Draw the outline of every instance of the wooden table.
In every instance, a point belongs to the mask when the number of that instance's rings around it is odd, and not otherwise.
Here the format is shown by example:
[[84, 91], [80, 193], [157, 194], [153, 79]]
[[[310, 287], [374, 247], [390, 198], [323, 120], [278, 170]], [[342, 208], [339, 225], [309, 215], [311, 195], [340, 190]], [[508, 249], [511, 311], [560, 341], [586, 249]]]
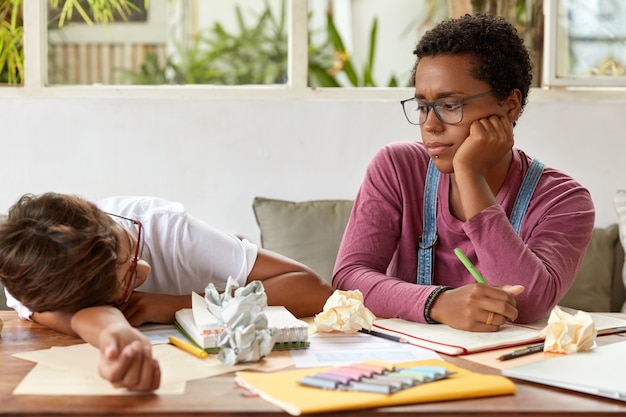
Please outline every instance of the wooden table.
[[[61, 334], [33, 323], [19, 320], [13, 311], [0, 311], [0, 318], [4, 323], [0, 339], [0, 416], [100, 416], [104, 415], [127, 416], [241, 416], [254, 414], [265, 416], [284, 416], [289, 415], [258, 397], [245, 396], [242, 390], [235, 387], [232, 374], [188, 382], [185, 395], [91, 396], [36, 396], [12, 395], [13, 390], [35, 364], [12, 357], [15, 352], [43, 349], [53, 346], [64, 346], [80, 343], [78, 339]], [[325, 417], [336, 415], [345, 417], [354, 416], [392, 416], [396, 417], [413, 416], [420, 413], [431, 416], [566, 416], [570, 417], [593, 416], [601, 414], [626, 415], [626, 403], [525, 382], [515, 382], [519, 390], [515, 395], [394, 407], [323, 415]], [[457, 357], [445, 357], [448, 361], [476, 372], [495, 373], [500, 371]]]

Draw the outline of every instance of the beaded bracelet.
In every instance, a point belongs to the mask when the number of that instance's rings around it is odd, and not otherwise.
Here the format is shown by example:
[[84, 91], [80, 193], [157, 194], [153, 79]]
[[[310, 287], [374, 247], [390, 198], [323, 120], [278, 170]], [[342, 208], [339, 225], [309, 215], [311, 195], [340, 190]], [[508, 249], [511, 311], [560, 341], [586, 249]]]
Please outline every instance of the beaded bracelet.
[[430, 317], [430, 311], [436, 299], [442, 292], [453, 289], [452, 287], [446, 286], [439, 286], [434, 290], [433, 290], [427, 299], [425, 304], [424, 311], [424, 316], [427, 323], [432, 324], [437, 324], [440, 323], [434, 320]]

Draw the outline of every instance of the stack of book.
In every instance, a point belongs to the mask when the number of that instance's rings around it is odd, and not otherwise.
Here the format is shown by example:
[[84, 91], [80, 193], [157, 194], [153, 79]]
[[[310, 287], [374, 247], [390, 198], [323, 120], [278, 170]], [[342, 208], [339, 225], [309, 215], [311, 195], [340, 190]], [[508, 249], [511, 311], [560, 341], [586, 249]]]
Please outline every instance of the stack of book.
[[[192, 308], [182, 309], [175, 313], [175, 326], [191, 343], [211, 353], [219, 352], [218, 341], [220, 335], [225, 329], [208, 310], [206, 302], [203, 297], [196, 293], [192, 293]], [[297, 318], [283, 306], [268, 306], [263, 311], [268, 320], [268, 327], [276, 338], [274, 350], [295, 349], [308, 348], [309, 325], [304, 321]]]

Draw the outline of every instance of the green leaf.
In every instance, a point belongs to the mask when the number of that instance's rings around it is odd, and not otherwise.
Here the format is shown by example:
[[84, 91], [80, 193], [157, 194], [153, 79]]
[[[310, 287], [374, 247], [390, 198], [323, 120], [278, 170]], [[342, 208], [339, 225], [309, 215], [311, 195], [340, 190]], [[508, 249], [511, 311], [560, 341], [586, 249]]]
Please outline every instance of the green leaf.
[[375, 56], [375, 52], [377, 35], [377, 31], [378, 21], [375, 17], [370, 32], [369, 47], [368, 60], [366, 66], [364, 70], [364, 85], [370, 87], [376, 87], [375, 83], [373, 79], [373, 71]]
[[309, 77], [312, 78], [310, 84], [314, 87], [341, 87], [337, 80], [329, 74], [327, 69], [319, 66], [309, 65]]
[[358, 86], [359, 82], [358, 77], [355, 71], [348, 53], [345, 48], [343, 41], [334, 23], [332, 12], [328, 10], [327, 15], [327, 28], [330, 39], [335, 48], [335, 59], [338, 59], [342, 61], [342, 69], [348, 78], [352, 86]]

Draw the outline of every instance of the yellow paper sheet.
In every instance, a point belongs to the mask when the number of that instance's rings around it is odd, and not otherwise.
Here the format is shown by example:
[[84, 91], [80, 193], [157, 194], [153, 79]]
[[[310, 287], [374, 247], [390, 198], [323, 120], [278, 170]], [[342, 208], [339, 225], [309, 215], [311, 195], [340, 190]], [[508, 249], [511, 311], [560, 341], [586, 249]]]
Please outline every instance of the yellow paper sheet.
[[[80, 344], [66, 347], [56, 347], [37, 351], [17, 353], [12, 356], [38, 363], [14, 390], [14, 394], [51, 395], [112, 395], [129, 394], [127, 390], [113, 388], [110, 383], [99, 377], [97, 370], [99, 351], [89, 344]], [[171, 345], [164, 344], [153, 346], [153, 355], [160, 363], [162, 375], [161, 386], [156, 394], [179, 394], [183, 392], [187, 381], [204, 378], [257, 366], [253, 363], [231, 366], [225, 365], [218, 360], [216, 355], [203, 359], [198, 358]]]
[[[67, 372], [41, 364], [37, 364], [23, 379], [13, 392], [14, 395], [132, 395], [134, 394], [141, 395], [141, 393], [129, 391], [122, 388], [115, 388], [107, 381], [100, 378], [96, 375], [91, 377], [81, 374]], [[163, 384], [155, 393], [161, 395], [179, 395], [184, 393], [186, 386], [185, 382]]]
[[423, 384], [388, 395], [359, 392], [326, 390], [298, 385], [297, 381], [306, 375], [311, 375], [330, 368], [311, 368], [265, 374], [247, 371], [237, 372], [236, 380], [242, 386], [258, 394], [264, 399], [292, 415], [364, 409], [421, 403], [512, 394], [516, 393], [516, 386], [508, 379], [498, 375], [488, 375], [471, 372], [438, 359], [400, 363], [396, 365], [403, 367], [422, 366], [426, 365], [444, 366], [457, 374], [443, 380]]

